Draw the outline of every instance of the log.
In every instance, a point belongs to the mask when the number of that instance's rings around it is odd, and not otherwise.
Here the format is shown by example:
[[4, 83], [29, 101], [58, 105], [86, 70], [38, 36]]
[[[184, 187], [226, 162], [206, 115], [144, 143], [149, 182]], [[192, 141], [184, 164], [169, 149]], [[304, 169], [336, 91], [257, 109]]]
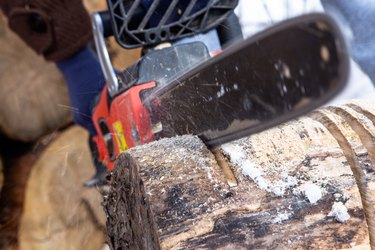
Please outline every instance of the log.
[[30, 173], [31, 167], [39, 156], [42, 149], [48, 142], [48, 138], [42, 138], [44, 139], [37, 144], [39, 145], [28, 143], [28, 144], [12, 141], [5, 138], [1, 138], [0, 152], [2, 153], [4, 180], [0, 195], [0, 249], [17, 249], [19, 223], [22, 213], [25, 189], [26, 183]]
[[1, 195], [1, 191], [3, 186], [4, 181], [3, 166], [2, 158], [0, 156], [0, 193]]
[[102, 249], [105, 237], [105, 219], [101, 204], [101, 195], [94, 189], [88, 189], [83, 187], [82, 183], [93, 175], [94, 171], [91, 161], [91, 156], [88, 147], [86, 131], [74, 125], [62, 133], [51, 143], [46, 148], [33, 166], [27, 184], [24, 205], [24, 211], [21, 219], [19, 233], [19, 249], [36, 249], [40, 250], [47, 249]]
[[374, 200], [375, 176], [374, 165], [375, 103], [356, 102], [345, 105], [318, 110], [309, 115], [263, 132], [210, 150], [196, 137], [185, 136], [162, 140], [129, 150], [120, 156], [111, 177], [111, 189], [105, 197], [104, 203], [107, 216], [107, 241], [111, 249], [267, 249], [271, 248], [292, 249], [335, 249], [350, 248], [369, 249], [374, 246]]
[[[4, 17], [0, 14], [0, 54], [1, 58], [0, 69], [0, 132], [10, 138], [27, 142], [35, 141], [42, 136], [63, 127], [72, 122], [70, 113], [71, 109], [64, 79], [53, 63], [49, 63], [35, 53], [8, 28]], [[108, 41], [108, 48], [114, 67], [121, 70], [136, 62], [140, 55], [140, 50], [124, 50], [118, 45], [112, 36]], [[85, 4], [91, 14], [94, 11], [107, 10], [106, 2], [98, 0], [85, 0]]]
[[62, 76], [58, 71], [53, 63], [48, 63], [29, 48], [8, 28], [4, 17], [0, 15], [0, 124], [0, 132], [13, 139], [28, 142], [33, 141], [65, 125], [71, 121], [68, 96], [64, 81]]

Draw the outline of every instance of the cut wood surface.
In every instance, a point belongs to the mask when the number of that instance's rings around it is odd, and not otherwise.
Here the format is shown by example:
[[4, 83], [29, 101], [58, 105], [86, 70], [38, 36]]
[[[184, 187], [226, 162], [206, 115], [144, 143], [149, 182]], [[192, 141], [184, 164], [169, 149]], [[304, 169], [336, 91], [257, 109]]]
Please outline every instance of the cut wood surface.
[[41, 57], [36, 54], [7, 27], [6, 21], [2, 15], [0, 15], [0, 131], [7, 136], [13, 139], [24, 141], [33, 141], [40, 137], [65, 125], [71, 121], [68, 96], [64, 81], [62, 76], [58, 71], [53, 63], [48, 63]]
[[112, 178], [112, 187], [105, 200], [105, 208], [108, 219], [107, 226], [110, 249], [267, 249], [271, 248], [292, 249], [343, 249], [347, 248], [368, 249], [374, 245], [374, 231], [375, 148], [374, 140], [375, 128], [375, 102], [358, 102], [338, 107], [331, 107], [316, 111], [309, 115], [247, 138], [223, 145], [212, 152], [196, 137], [188, 136], [166, 139], [133, 149], [120, 156]]
[[84, 188], [82, 183], [93, 175], [94, 169], [91, 163], [91, 156], [88, 149], [87, 134], [83, 129], [73, 126], [62, 133], [45, 149], [32, 168], [26, 189], [23, 215], [21, 220], [18, 240], [20, 249], [34, 250], [53, 249], [101, 249], [105, 239], [104, 213], [100, 204], [101, 196], [97, 190]]

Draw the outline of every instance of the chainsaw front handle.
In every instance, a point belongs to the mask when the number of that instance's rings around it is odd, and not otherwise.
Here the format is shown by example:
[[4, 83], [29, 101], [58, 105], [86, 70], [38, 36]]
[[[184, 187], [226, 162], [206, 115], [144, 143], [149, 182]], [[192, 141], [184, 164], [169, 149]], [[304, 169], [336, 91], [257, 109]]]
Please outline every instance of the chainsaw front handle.
[[[107, 49], [105, 43], [104, 36], [111, 36], [111, 31], [107, 26], [111, 24], [106, 21], [107, 25], [103, 22], [106, 18], [106, 13], [93, 13], [92, 16], [92, 23], [93, 33], [95, 44], [96, 49], [99, 59], [102, 70], [107, 84], [108, 92], [111, 97], [115, 96], [118, 90], [119, 86], [119, 82], [117, 78]], [[106, 27], [106, 29], [103, 28]]]

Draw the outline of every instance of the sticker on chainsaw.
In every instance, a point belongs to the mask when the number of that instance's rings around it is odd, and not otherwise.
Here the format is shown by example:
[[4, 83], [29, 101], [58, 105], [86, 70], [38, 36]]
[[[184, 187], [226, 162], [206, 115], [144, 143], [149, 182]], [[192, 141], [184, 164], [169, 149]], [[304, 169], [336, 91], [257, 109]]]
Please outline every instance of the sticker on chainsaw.
[[124, 135], [123, 129], [122, 125], [120, 121], [115, 121], [117, 122], [114, 122], [112, 126], [113, 126], [115, 133], [116, 141], [120, 152], [126, 151], [128, 148]]

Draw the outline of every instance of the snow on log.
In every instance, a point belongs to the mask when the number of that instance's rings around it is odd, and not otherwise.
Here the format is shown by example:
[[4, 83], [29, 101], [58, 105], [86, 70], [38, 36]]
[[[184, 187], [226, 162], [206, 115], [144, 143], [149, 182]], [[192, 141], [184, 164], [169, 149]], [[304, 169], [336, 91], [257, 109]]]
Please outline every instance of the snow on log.
[[91, 161], [87, 140], [87, 133], [81, 128], [74, 126], [61, 133], [43, 152], [32, 168], [26, 189], [23, 215], [20, 223], [19, 240], [20, 249], [36, 249], [40, 250], [47, 249], [101, 249], [105, 240], [105, 222], [103, 210], [100, 204], [102, 196], [94, 189], [88, 189], [83, 187], [82, 183], [91, 177], [94, 171]]
[[0, 106], [0, 131], [10, 138], [27, 142], [32, 141], [65, 125], [71, 121], [69, 103], [66, 87], [62, 76], [58, 71], [53, 63], [48, 63], [29, 48], [8, 28], [4, 17], [0, 16]]
[[185, 136], [162, 140], [129, 150], [118, 159], [116, 168], [112, 175], [112, 186], [104, 201], [107, 216], [108, 241], [111, 249], [258, 249], [278, 248], [299, 249], [313, 248], [332, 249], [357, 247], [365, 250], [374, 245], [374, 198], [375, 187], [374, 154], [375, 112], [374, 103], [354, 102], [347, 105], [322, 109], [301, 118], [249, 137], [224, 145], [210, 152], [197, 137]]

